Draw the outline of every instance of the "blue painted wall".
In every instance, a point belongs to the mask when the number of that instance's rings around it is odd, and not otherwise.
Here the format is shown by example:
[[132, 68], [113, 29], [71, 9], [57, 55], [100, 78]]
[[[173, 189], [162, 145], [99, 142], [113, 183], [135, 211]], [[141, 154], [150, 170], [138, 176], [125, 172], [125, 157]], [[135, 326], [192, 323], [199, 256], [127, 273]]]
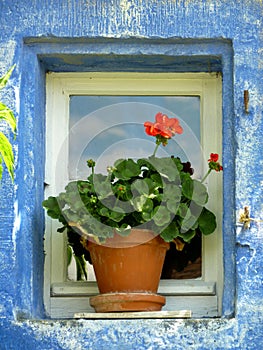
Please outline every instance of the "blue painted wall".
[[[18, 120], [18, 135], [14, 143], [17, 167], [14, 186], [5, 172], [0, 193], [0, 349], [119, 349], [259, 349], [263, 347], [263, 304], [263, 234], [262, 223], [253, 222], [249, 230], [244, 230], [236, 223], [238, 210], [247, 204], [250, 208], [252, 217], [262, 219], [262, 187], [263, 182], [262, 163], [262, 142], [263, 120], [262, 106], [263, 86], [263, 31], [262, 26], [263, 2], [254, 0], [173, 0], [162, 1], [146, 0], [41, 0], [0, 0], [0, 42], [0, 72], [4, 73], [14, 62], [16, 69], [8, 86], [1, 94], [1, 99], [15, 110]], [[44, 222], [41, 204], [43, 198], [45, 122], [45, 71], [93, 70], [126, 70], [131, 69], [181, 71], [201, 71], [220, 70], [223, 74], [223, 100], [224, 222], [224, 255], [225, 283], [223, 303], [223, 315], [222, 319], [182, 320], [169, 320], [65, 321], [45, 319], [42, 296], [44, 255], [43, 250], [43, 238]], [[243, 90], [250, 90], [249, 114], [244, 111]]]

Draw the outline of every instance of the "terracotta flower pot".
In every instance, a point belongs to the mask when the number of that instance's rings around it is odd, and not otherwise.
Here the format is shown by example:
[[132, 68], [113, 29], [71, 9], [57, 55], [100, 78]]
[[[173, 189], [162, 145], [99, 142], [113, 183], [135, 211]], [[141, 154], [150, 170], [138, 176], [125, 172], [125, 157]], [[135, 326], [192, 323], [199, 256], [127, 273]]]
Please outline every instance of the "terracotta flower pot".
[[[90, 298], [91, 305], [99, 312], [122, 311], [127, 311], [160, 310], [165, 303], [165, 298], [156, 294], [158, 287], [164, 261], [166, 252], [169, 248], [169, 244], [164, 242], [160, 237], [155, 235], [152, 231], [137, 229], [133, 229], [130, 235], [126, 237], [117, 236], [107, 241], [105, 245], [99, 245], [93, 242], [88, 243], [87, 248], [90, 253], [98, 285], [99, 291], [103, 294]], [[112, 299], [112, 306], [110, 306], [110, 299]]]

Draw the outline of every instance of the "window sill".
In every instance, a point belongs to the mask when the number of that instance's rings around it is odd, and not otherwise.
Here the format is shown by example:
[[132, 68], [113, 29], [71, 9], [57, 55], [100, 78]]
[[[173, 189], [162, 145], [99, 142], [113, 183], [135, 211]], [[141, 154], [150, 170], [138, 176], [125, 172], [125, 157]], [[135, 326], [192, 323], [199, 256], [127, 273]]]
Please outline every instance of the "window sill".
[[[205, 282], [201, 280], [161, 280], [159, 286], [158, 293], [168, 297], [169, 295], [176, 296], [187, 296], [199, 295], [206, 296], [211, 295], [216, 295], [216, 286], [215, 282]], [[53, 283], [51, 289], [51, 297], [80, 296], [91, 296], [99, 293], [96, 282], [69, 282], [62, 283]]]
[[181, 310], [177, 311], [169, 311], [147, 312], [129, 312], [107, 313], [78, 313], [74, 314], [74, 318], [77, 319], [160, 319], [187, 318], [191, 318], [192, 314], [190, 310]]
[[[124, 313], [111, 315], [95, 313], [93, 308], [89, 304], [89, 297], [98, 294], [98, 290], [95, 282], [70, 282], [53, 284], [51, 289], [50, 306], [50, 314], [51, 318], [82, 318], [95, 319], [118, 318], [122, 319], [126, 318], [187, 318], [179, 313], [181, 312], [189, 318], [217, 317], [221, 315], [218, 309], [218, 297], [216, 293], [216, 284], [213, 282], [206, 282], [199, 280], [169, 281], [165, 280], [161, 280], [158, 292], [166, 297], [166, 304], [160, 312], [152, 312], [144, 317], [142, 313], [135, 313], [135, 317], [130, 313]], [[189, 315], [189, 310], [191, 310], [191, 315]]]

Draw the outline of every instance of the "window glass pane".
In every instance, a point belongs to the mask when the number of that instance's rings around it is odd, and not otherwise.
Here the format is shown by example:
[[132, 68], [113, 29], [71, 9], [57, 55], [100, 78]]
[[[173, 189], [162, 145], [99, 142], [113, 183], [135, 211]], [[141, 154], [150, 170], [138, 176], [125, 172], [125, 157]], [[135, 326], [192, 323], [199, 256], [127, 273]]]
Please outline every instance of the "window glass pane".
[[[148, 157], [153, 153], [155, 146], [155, 138], [145, 134], [143, 125], [146, 120], [153, 121], [155, 116], [158, 112], [166, 113], [169, 117], [177, 117], [184, 130], [183, 135], [177, 135], [169, 141], [167, 147], [159, 147], [157, 155], [162, 156], [172, 155], [180, 157], [182, 161], [191, 161], [192, 166], [195, 170], [195, 177], [200, 175], [202, 164], [201, 160], [200, 133], [200, 96], [111, 96], [75, 95], [70, 97], [69, 147], [69, 180], [86, 178], [90, 173], [85, 163], [89, 159], [94, 159], [96, 163], [96, 172], [106, 173], [107, 166], [112, 165], [117, 158], [137, 158]], [[197, 278], [201, 276], [201, 238], [197, 237], [191, 243], [191, 249], [185, 248], [182, 252], [178, 252], [173, 244], [167, 254], [162, 277], [166, 279]], [[74, 260], [68, 272], [69, 279], [75, 279]], [[93, 280], [91, 265], [87, 265], [89, 280]]]
[[146, 120], [153, 121], [155, 114], [159, 112], [165, 113], [170, 117], [175, 116], [179, 118], [184, 130], [183, 135], [178, 135], [171, 140], [165, 148], [158, 148], [159, 156], [163, 156], [168, 154], [178, 156], [184, 161], [190, 160], [198, 175], [201, 166], [200, 135], [200, 96], [71, 96], [70, 101], [69, 150], [69, 179], [86, 178], [87, 174], [86, 160], [91, 158], [96, 161], [96, 171], [105, 173], [108, 165], [112, 165], [116, 159], [129, 157], [137, 158], [150, 156], [153, 152], [155, 139], [145, 134], [143, 125]]

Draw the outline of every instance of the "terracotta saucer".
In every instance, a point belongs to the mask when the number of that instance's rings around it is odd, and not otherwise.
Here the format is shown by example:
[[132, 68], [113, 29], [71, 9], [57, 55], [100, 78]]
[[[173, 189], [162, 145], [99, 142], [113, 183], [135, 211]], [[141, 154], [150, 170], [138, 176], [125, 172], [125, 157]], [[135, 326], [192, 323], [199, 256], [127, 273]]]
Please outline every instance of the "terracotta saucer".
[[96, 296], [90, 298], [90, 305], [94, 308], [96, 312], [127, 312], [132, 311], [160, 311], [165, 304], [165, 297], [156, 294], [150, 293], [109, 293], [105, 294], [100, 294]]

